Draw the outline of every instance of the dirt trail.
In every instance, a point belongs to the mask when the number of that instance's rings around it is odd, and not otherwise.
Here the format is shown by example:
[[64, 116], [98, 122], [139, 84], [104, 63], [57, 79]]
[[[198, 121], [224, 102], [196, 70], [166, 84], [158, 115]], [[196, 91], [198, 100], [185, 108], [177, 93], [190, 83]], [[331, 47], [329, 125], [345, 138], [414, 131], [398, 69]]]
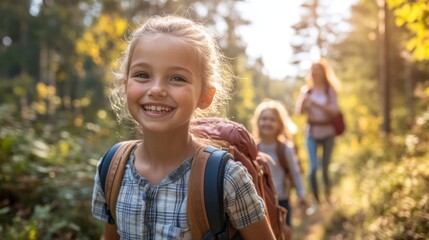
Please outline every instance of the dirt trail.
[[325, 202], [320, 205], [314, 213], [310, 215], [305, 213], [305, 209], [301, 209], [299, 206], [294, 206], [293, 219], [293, 240], [337, 240], [342, 238], [337, 236], [323, 237], [325, 223], [328, 221], [330, 215], [333, 210], [332, 206]]

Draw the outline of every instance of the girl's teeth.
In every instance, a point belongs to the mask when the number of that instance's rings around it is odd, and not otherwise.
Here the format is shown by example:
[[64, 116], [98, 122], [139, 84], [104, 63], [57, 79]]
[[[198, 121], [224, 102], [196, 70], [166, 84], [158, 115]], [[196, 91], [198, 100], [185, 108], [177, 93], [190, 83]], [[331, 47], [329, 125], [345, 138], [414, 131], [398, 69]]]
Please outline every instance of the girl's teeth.
[[167, 112], [170, 111], [170, 108], [166, 107], [158, 106], [148, 106], [144, 108], [149, 111], [155, 111], [159, 112], [163, 111]]

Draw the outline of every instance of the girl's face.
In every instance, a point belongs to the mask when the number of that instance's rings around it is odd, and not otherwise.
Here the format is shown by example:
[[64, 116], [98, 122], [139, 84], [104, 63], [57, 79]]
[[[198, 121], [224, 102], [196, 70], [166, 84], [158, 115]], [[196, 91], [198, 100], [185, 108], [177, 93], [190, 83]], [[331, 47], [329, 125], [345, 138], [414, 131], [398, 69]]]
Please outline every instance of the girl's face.
[[323, 84], [324, 79], [324, 75], [325, 73], [323, 68], [322, 65], [318, 64], [316, 64], [312, 66], [312, 70], [311, 72], [313, 80], [315, 84]]
[[267, 109], [262, 111], [258, 120], [258, 124], [259, 132], [261, 138], [276, 138], [279, 134], [281, 129], [281, 125], [280, 121], [278, 117], [274, 111], [270, 109]]
[[137, 40], [135, 48], [131, 54], [129, 74], [125, 84], [127, 102], [129, 110], [132, 116], [143, 128], [143, 132], [147, 131], [164, 132], [183, 127], [187, 128], [196, 107], [205, 108], [210, 105], [214, 92], [210, 91], [202, 92], [202, 81], [198, 62], [196, 57], [192, 52], [190, 47], [182, 42], [179, 42], [177, 38], [161, 34], [156, 35]]

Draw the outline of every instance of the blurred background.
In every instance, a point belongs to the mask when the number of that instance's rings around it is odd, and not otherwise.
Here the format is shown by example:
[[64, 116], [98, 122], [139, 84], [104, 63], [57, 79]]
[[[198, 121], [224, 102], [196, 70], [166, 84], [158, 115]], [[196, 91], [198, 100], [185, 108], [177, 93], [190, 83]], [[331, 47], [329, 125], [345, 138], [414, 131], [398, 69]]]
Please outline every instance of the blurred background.
[[127, 33], [152, 15], [176, 13], [202, 22], [218, 34], [218, 41], [238, 77], [226, 116], [250, 128], [249, 122], [255, 107], [263, 99], [269, 97], [282, 101], [300, 127], [300, 131], [295, 137], [304, 169], [308, 169], [303, 136], [305, 120], [294, 112], [294, 106], [312, 61], [322, 56], [328, 58], [342, 83], [339, 99], [346, 118], [347, 132], [337, 140], [331, 171], [334, 178], [333, 205], [312, 216], [296, 213], [294, 217], [294, 234], [296, 239], [429, 239], [429, 3], [425, 0], [372, 0], [338, 1], [334, 0], [254, 1], [210, 0], [205, 1], [183, 0], [1, 0], [0, 8], [0, 239], [99, 239], [103, 225], [91, 217], [90, 208], [93, 179], [97, 161], [111, 145], [132, 135], [131, 130], [117, 124], [107, 97], [108, 87], [113, 78], [112, 69], [124, 48]]

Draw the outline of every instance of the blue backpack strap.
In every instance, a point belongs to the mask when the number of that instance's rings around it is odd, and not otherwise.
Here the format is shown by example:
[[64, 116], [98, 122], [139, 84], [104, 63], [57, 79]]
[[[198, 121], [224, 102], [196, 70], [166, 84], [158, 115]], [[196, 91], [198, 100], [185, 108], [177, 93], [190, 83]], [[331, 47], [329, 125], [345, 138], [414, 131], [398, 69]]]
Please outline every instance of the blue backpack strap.
[[119, 147], [120, 147], [121, 143], [118, 143], [116, 144], [108, 150], [102, 158], [101, 163], [99, 166], [99, 173], [101, 185], [102, 189], [105, 194], [105, 190], [106, 180], [108, 174], [108, 170], [110, 166], [110, 164], [115, 154]]
[[209, 146], [203, 151], [210, 153], [205, 170], [204, 183], [204, 200], [206, 208], [205, 209], [210, 228], [210, 232], [205, 235], [203, 239], [213, 239], [213, 237], [220, 240], [224, 239], [228, 239], [228, 227], [227, 220], [225, 215], [223, 197], [223, 184], [225, 172], [225, 167], [228, 160], [233, 156], [226, 151]]
[[[107, 151], [103, 157], [102, 156], [101, 162], [98, 169], [99, 173], [100, 181], [101, 186], [104, 193], [106, 196], [106, 180], [108, 175], [108, 171], [113, 158], [115, 154], [121, 145], [123, 143], [117, 143]], [[116, 223], [110, 211], [110, 209], [107, 203], [106, 202], [107, 215], [109, 216], [108, 223], [112, 224]]]
[[115, 223], [116, 215], [116, 204], [120, 190], [125, 170], [130, 154], [137, 144], [141, 142], [141, 140], [130, 140], [128, 141], [120, 142], [112, 147], [105, 155], [102, 160], [100, 164], [100, 180], [103, 191], [105, 196], [107, 213], [109, 217], [108, 223]]

